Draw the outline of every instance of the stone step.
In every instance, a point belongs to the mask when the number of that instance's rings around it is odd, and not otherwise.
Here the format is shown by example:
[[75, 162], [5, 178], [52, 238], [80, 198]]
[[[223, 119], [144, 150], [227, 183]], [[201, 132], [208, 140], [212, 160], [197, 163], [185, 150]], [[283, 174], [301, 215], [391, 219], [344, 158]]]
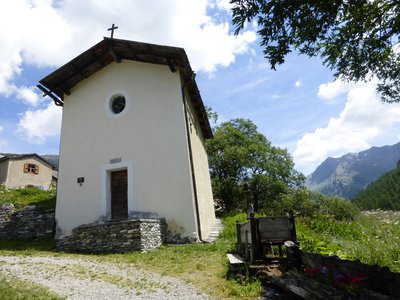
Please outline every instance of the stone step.
[[227, 256], [228, 259], [230, 264], [233, 265], [241, 264], [245, 264], [245, 260], [237, 254], [234, 254], [228, 253]]
[[209, 235], [206, 239], [203, 240], [203, 242], [210, 243], [214, 242], [218, 237], [220, 232], [222, 231], [223, 227], [220, 219], [216, 219], [215, 223]]

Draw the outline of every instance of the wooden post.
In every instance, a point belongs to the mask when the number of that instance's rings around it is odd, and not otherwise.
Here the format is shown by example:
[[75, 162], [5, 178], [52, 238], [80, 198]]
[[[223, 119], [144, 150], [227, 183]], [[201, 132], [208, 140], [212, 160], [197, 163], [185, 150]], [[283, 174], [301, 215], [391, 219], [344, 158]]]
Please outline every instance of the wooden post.
[[236, 249], [238, 254], [240, 255], [244, 254], [241, 252], [243, 251], [242, 242], [241, 231], [241, 227], [239, 222], [236, 222], [237, 238], [237, 242]]
[[300, 269], [301, 265], [301, 256], [299, 246], [294, 243], [295, 242], [289, 241], [287, 241], [283, 244], [285, 245], [288, 261], [290, 266], [292, 266], [298, 269]]
[[254, 218], [254, 213], [251, 213], [250, 217], [250, 221], [251, 239], [251, 253], [252, 251], [251, 263], [254, 263], [255, 260], [259, 258], [259, 247], [257, 231], [258, 227], [257, 220], [258, 219]]

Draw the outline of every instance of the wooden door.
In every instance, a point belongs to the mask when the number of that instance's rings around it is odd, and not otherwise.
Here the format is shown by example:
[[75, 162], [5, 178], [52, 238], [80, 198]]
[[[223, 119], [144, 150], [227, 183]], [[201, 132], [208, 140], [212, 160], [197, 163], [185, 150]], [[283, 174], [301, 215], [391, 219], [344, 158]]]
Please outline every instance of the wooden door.
[[111, 218], [115, 220], [116, 219], [121, 219], [128, 218], [128, 207], [127, 203], [128, 181], [127, 170], [117, 171], [111, 172]]

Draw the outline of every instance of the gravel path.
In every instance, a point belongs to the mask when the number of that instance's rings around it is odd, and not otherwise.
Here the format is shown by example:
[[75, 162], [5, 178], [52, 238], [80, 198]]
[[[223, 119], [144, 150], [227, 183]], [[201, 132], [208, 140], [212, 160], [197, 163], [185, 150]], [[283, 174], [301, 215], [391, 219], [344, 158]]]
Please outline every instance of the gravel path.
[[94, 262], [87, 260], [71, 258], [19, 256], [0, 256], [0, 272], [14, 276], [20, 279], [27, 280], [43, 286], [63, 297], [73, 300], [89, 300], [116, 299], [120, 300], [131, 299], [211, 299], [206, 295], [201, 293], [195, 288], [186, 284], [178, 279], [148, 272], [126, 264], [114, 264]]

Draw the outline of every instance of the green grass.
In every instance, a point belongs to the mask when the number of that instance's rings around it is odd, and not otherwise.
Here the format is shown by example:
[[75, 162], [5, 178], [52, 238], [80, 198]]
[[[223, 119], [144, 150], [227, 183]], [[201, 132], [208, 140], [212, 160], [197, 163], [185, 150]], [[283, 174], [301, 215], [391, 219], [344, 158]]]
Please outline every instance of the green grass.
[[351, 222], [341, 221], [337, 221], [328, 216], [321, 216], [314, 218], [303, 218], [298, 220], [297, 225], [298, 236], [302, 250], [329, 255], [336, 255], [344, 259], [358, 259], [363, 263], [388, 267], [394, 272], [400, 272], [400, 249], [398, 246], [400, 243], [400, 212], [388, 212], [376, 211], [362, 213]]
[[6, 254], [8, 255], [13, 253], [22, 254], [32, 255], [36, 253], [49, 252], [53, 252], [55, 248], [55, 241], [51, 239], [51, 240], [24, 239], [23, 239], [16, 240], [0, 240], [0, 253]]
[[17, 210], [30, 205], [35, 205], [43, 209], [55, 208], [56, 198], [56, 190], [41, 190], [35, 187], [22, 188], [10, 189], [6, 189], [0, 185], [0, 204], [5, 203], [13, 203]]
[[0, 299], [5, 300], [60, 300], [65, 298], [60, 297], [44, 288], [38, 285], [33, 284], [29, 282], [17, 279], [17, 278], [6, 275], [0, 273]]

